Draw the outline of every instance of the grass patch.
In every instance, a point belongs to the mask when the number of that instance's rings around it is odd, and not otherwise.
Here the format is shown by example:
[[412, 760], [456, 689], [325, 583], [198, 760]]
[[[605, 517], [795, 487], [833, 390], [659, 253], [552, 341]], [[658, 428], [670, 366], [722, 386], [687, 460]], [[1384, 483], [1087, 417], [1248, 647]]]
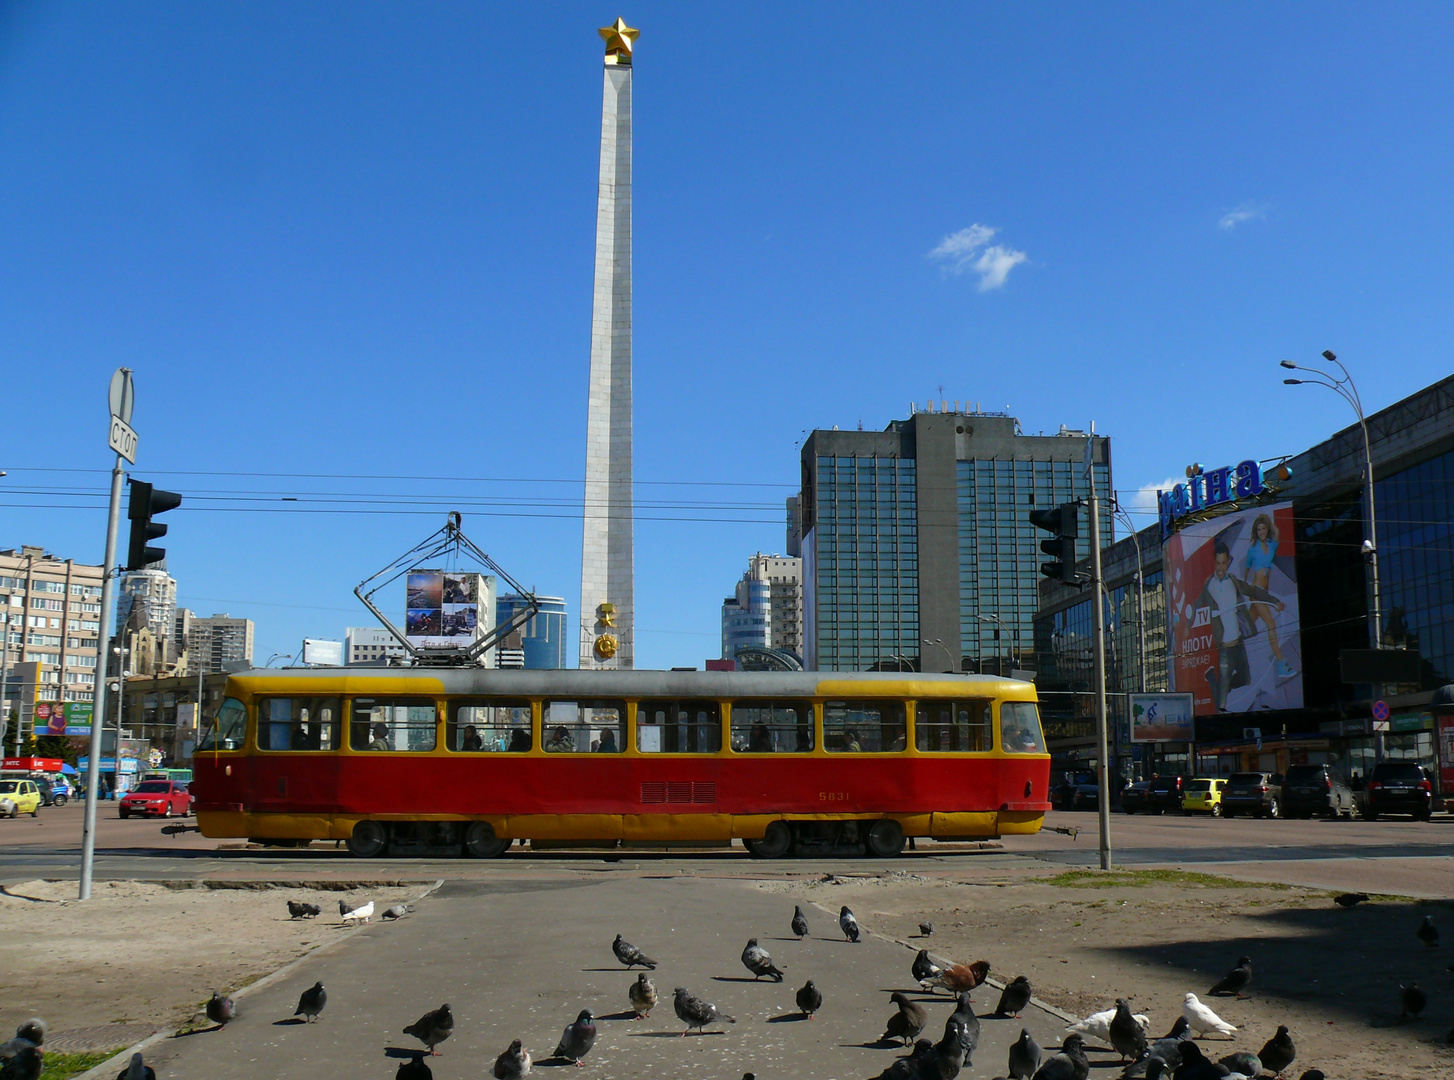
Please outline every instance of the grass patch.
[[47, 1052], [44, 1056], [44, 1062], [40, 1080], [65, 1080], [77, 1076], [106, 1061], [121, 1051], [125, 1047], [119, 1047], [113, 1050], [102, 1052], [83, 1052], [69, 1053]]
[[1279, 883], [1251, 882], [1218, 875], [1166, 869], [1113, 871], [1077, 870], [1063, 873], [1049, 878], [1039, 879], [1040, 883], [1067, 888], [1095, 888], [1140, 887], [1159, 885], [1172, 885], [1217, 888], [1288, 890], [1292, 887]]

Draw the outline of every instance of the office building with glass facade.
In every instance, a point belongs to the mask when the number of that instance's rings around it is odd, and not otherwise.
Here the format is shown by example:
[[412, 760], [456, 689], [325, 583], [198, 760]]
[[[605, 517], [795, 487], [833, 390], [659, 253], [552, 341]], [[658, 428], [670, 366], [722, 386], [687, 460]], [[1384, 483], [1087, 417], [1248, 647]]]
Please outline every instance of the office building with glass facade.
[[[523, 652], [523, 666], [527, 669], [562, 669], [567, 667], [567, 642], [574, 642], [574, 635], [567, 636], [568, 612], [564, 598], [536, 596], [540, 609], [526, 623], [521, 632], [521, 648]], [[505, 594], [496, 599], [496, 625], [501, 625], [509, 621], [520, 608], [526, 606], [523, 598], [514, 594]]]
[[941, 409], [918, 411], [878, 432], [816, 430], [801, 450], [802, 483], [797, 506], [804, 579], [804, 660], [809, 670], [1004, 671], [1027, 667], [1032, 648], [1042, 533], [1028, 522], [1029, 511], [1056, 506], [1090, 494], [1091, 476], [1103, 497], [1110, 492], [1109, 440], [1064, 429], [1053, 435], [1024, 435], [1013, 416]]

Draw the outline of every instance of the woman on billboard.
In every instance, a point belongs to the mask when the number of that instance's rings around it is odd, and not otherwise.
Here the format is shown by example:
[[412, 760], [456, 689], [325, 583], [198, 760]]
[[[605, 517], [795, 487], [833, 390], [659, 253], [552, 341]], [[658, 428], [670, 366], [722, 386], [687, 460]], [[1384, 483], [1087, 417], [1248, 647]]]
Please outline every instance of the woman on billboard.
[[[1247, 584], [1265, 591], [1269, 591], [1271, 572], [1279, 542], [1278, 533], [1270, 514], [1262, 513], [1255, 518], [1251, 527], [1249, 546], [1245, 555], [1243, 580]], [[1266, 628], [1268, 641], [1275, 660], [1276, 676], [1281, 679], [1291, 678], [1295, 673], [1283, 656], [1277, 634], [1275, 615], [1271, 607], [1265, 602], [1255, 601], [1248, 607], [1249, 635], [1255, 632], [1259, 619]]]

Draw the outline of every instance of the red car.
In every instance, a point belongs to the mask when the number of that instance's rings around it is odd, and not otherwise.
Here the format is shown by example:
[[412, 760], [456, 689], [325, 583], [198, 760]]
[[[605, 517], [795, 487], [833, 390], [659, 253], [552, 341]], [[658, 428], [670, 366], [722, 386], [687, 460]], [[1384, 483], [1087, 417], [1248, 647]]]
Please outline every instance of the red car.
[[122, 797], [119, 807], [119, 817], [124, 819], [134, 814], [144, 815], [152, 814], [167, 818], [175, 814], [189, 816], [192, 799], [186, 784], [163, 780], [146, 780]]

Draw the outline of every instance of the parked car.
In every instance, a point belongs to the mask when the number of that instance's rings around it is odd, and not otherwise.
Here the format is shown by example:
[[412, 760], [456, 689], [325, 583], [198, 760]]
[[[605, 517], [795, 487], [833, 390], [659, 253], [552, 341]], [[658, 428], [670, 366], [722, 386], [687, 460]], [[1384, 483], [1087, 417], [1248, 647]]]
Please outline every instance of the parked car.
[[1220, 817], [1222, 813], [1221, 803], [1226, 782], [1225, 778], [1196, 778], [1187, 782], [1182, 804], [1183, 813], [1189, 815], [1196, 813], [1207, 813], [1214, 817]]
[[34, 782], [39, 790], [43, 806], [64, 806], [68, 800], [66, 788], [53, 784], [48, 778], [36, 778]]
[[1122, 791], [1120, 804], [1122, 812], [1129, 814], [1133, 814], [1140, 810], [1145, 810], [1151, 781], [1142, 780], [1131, 783]]
[[1088, 784], [1095, 786], [1096, 776], [1090, 771], [1073, 771], [1065, 773], [1060, 783], [1052, 787], [1050, 794], [1052, 806], [1057, 809], [1067, 810], [1074, 808], [1076, 791], [1081, 786]]
[[1072, 808], [1078, 810], [1097, 810], [1099, 806], [1099, 782], [1092, 782], [1076, 784], [1072, 798]]
[[1179, 775], [1158, 775], [1151, 780], [1146, 803], [1146, 811], [1160, 814], [1169, 809], [1181, 809], [1186, 779]]
[[18, 817], [20, 813], [28, 813], [33, 817], [37, 815], [42, 802], [39, 790], [35, 782], [27, 779], [0, 779], [0, 800], [8, 805], [8, 817]]
[[121, 798], [119, 808], [119, 816], [124, 819], [134, 814], [153, 814], [166, 817], [176, 814], [189, 816], [192, 798], [185, 784], [161, 780], [146, 780]]
[[1249, 813], [1256, 817], [1278, 818], [1282, 811], [1282, 787], [1284, 780], [1283, 774], [1263, 772], [1243, 772], [1231, 774], [1221, 796], [1222, 816], [1230, 818], [1240, 813]]
[[1368, 820], [1375, 820], [1381, 813], [1407, 813], [1418, 819], [1429, 821], [1432, 815], [1432, 781], [1427, 771], [1416, 763], [1387, 761], [1376, 765], [1367, 782], [1364, 815]]
[[1290, 765], [1282, 787], [1284, 816], [1308, 818], [1316, 812], [1336, 818], [1345, 814], [1351, 818], [1356, 810], [1354, 793], [1336, 767], [1324, 764], [1320, 765]]

